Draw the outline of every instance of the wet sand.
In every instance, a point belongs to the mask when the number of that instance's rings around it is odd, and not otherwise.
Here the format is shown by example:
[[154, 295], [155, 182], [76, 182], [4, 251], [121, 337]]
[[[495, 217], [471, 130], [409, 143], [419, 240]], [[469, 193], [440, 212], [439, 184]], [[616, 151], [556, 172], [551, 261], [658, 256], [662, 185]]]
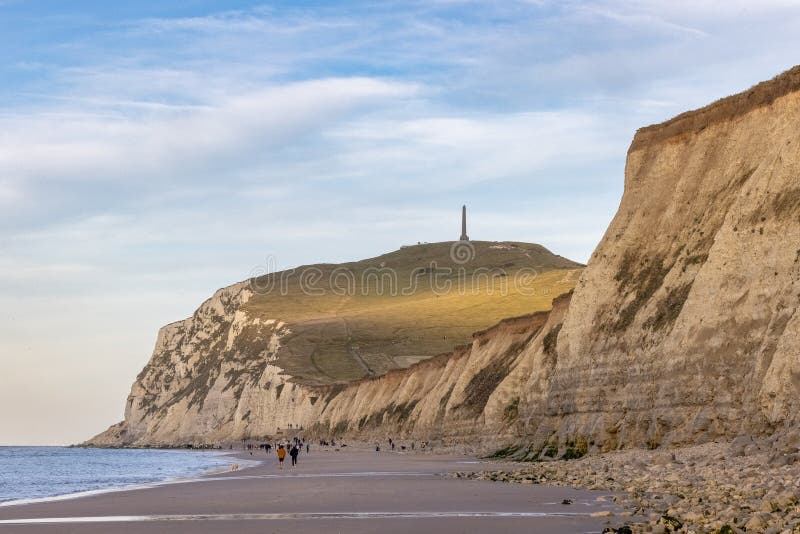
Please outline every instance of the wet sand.
[[[275, 457], [262, 452], [240, 457], [267, 460], [257, 467], [142, 489], [114, 492], [59, 501], [0, 507], [0, 532], [43, 533], [70, 532], [93, 533], [235, 532], [254, 533], [379, 532], [383, 533], [430, 532], [556, 532], [573, 533], [602, 532], [607, 518], [590, 516], [594, 512], [613, 509], [608, 502], [597, 502], [597, 497], [609, 493], [534, 485], [517, 485], [440, 477], [445, 472], [482, 470], [509, 466], [459, 456], [421, 453], [375, 452], [366, 448], [349, 447], [339, 452], [312, 446], [311, 454], [301, 454], [297, 467], [279, 470]], [[563, 499], [571, 499], [575, 504], [561, 504]]]

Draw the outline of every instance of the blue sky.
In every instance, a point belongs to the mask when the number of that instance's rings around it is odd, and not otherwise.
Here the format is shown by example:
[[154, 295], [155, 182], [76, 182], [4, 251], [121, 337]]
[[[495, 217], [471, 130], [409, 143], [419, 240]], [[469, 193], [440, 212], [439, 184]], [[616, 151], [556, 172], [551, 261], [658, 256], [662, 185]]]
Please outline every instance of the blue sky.
[[678, 0], [352, 2], [133, 2], [0, 0], [0, 285], [0, 381], [0, 443], [76, 442], [120, 418], [131, 381], [150, 355], [158, 326], [187, 316], [217, 288], [245, 278], [272, 256], [280, 267], [361, 259], [417, 242], [458, 238], [460, 205], [468, 204], [472, 239], [536, 241], [574, 260], [586, 261], [614, 213], [622, 193], [625, 153], [635, 130], [765, 80], [797, 63], [800, 4], [787, 0], [693, 2]]

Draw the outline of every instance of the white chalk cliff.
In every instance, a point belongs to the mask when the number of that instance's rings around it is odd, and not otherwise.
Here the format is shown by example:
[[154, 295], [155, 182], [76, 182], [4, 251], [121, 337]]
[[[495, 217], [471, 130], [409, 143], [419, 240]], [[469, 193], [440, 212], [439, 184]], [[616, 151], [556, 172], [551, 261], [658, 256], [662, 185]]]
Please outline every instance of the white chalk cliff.
[[800, 66], [750, 90], [637, 132], [627, 156], [624, 194], [618, 211], [572, 293], [555, 299], [553, 311], [509, 320], [475, 335], [470, 345], [404, 369], [344, 385], [311, 387], [293, 383], [272, 361], [287, 327], [279, 322], [248, 317], [240, 308], [250, 295], [246, 282], [219, 291], [190, 318], [161, 330], [153, 358], [134, 384], [123, 421], [88, 442], [102, 446], [200, 444], [271, 435], [292, 425], [313, 433], [368, 437], [387, 435], [484, 443], [488, 447], [512, 444], [516, 455], [534, 457], [548, 445], [564, 452], [701, 442], [723, 436], [770, 433], [798, 423], [800, 406], [800, 120]]

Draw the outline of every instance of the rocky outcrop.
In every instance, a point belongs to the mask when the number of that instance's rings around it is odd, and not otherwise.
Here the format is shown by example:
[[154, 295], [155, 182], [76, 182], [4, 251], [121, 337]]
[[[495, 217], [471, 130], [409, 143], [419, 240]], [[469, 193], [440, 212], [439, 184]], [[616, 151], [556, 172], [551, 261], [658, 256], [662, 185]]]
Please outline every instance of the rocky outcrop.
[[[520, 469], [520, 464], [508, 465], [514, 471], [460, 472], [447, 475], [452, 477], [500, 482], [575, 487], [614, 493], [598, 496], [597, 501], [612, 501], [623, 510], [601, 512], [597, 514], [608, 517], [608, 527], [602, 532], [631, 534], [662, 532], [733, 534], [774, 532], [793, 534], [800, 531], [800, 466], [795, 438], [793, 452], [774, 453], [775, 443], [741, 436], [732, 443], [707, 443], [678, 449], [673, 451], [635, 449], [589, 456], [576, 461], [530, 462]], [[568, 511], [573, 500], [566, 499], [562, 503]]]
[[[508, 454], [531, 457], [627, 447], [694, 443], [737, 434], [767, 434], [797, 423], [800, 404], [800, 202], [800, 67], [749, 91], [638, 132], [628, 153], [624, 193], [618, 212], [582, 274], [574, 294], [557, 299], [551, 312], [507, 321], [474, 336], [470, 345], [414, 366], [350, 384], [312, 388], [288, 383], [269, 362], [282, 334], [280, 323], [258, 323], [234, 312], [230, 304], [248, 296], [242, 285], [219, 293], [187, 321], [166, 327], [159, 337], [161, 364], [148, 366], [132, 392], [124, 422], [92, 441], [101, 444], [153, 444], [195, 439], [205, 441], [271, 433], [290, 424], [320, 433], [369, 437], [391, 435], [459, 441], [483, 440], [488, 447], [511, 443]], [[240, 360], [256, 371], [229, 377], [227, 362]], [[185, 371], [190, 366], [206, 370], [189, 380]]]

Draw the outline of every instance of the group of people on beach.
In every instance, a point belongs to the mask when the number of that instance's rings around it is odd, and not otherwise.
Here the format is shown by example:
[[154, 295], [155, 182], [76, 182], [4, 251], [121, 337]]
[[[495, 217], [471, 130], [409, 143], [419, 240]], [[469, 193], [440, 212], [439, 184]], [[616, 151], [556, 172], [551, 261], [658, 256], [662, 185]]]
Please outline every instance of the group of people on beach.
[[[250, 455], [253, 455], [253, 450], [257, 449], [264, 450], [268, 456], [274, 448], [277, 456], [279, 468], [283, 469], [284, 463], [287, 455], [291, 458], [291, 467], [296, 467], [298, 462], [298, 457], [304, 447], [306, 454], [310, 453], [310, 443], [303, 438], [295, 437], [289, 440], [274, 443], [266, 442], [258, 444], [244, 444], [244, 448], [250, 451]], [[320, 446], [333, 446], [338, 448], [348, 446], [342, 442], [338, 443], [332, 439], [330, 441], [324, 440], [319, 441]], [[391, 451], [394, 451], [398, 445], [392, 438], [388, 438], [388, 445]], [[428, 441], [420, 441], [420, 450], [428, 449], [430, 445]], [[380, 453], [381, 447], [381, 442], [375, 442], [375, 451]], [[410, 450], [413, 451], [417, 448], [417, 443], [413, 440], [410, 444]], [[407, 446], [400, 443], [399, 447], [401, 451], [407, 451]]]
[[[388, 442], [390, 450], [394, 451], [396, 447], [396, 442], [392, 438], [388, 438]], [[422, 441], [420, 444], [421, 450], [425, 450], [429, 445], [429, 441]], [[375, 442], [375, 451], [380, 453], [381, 447], [380, 442]], [[413, 451], [416, 449], [416, 442], [412, 441], [409, 448]], [[400, 444], [400, 451], [406, 451], [407, 449], [406, 445]]]
[[[269, 442], [258, 444], [258, 449], [264, 450], [268, 456], [274, 448], [277, 455], [280, 469], [282, 469], [287, 455], [290, 457], [292, 467], [296, 466], [298, 457], [304, 447], [307, 454], [310, 453], [310, 443], [306, 442], [304, 438], [295, 437], [290, 440], [274, 443]], [[249, 444], [245, 447], [251, 450], [251, 455], [255, 445]]]

